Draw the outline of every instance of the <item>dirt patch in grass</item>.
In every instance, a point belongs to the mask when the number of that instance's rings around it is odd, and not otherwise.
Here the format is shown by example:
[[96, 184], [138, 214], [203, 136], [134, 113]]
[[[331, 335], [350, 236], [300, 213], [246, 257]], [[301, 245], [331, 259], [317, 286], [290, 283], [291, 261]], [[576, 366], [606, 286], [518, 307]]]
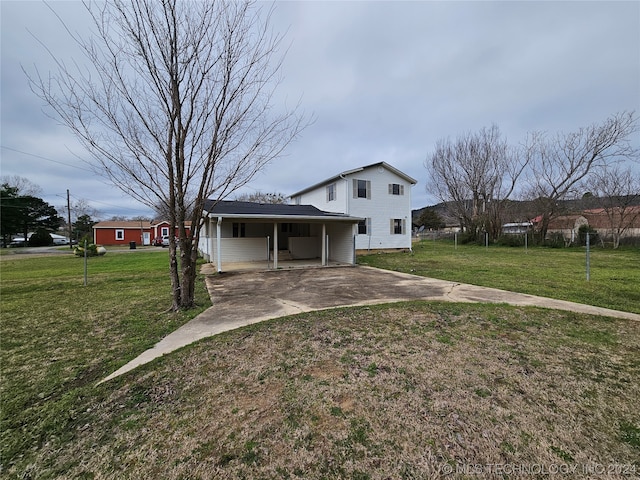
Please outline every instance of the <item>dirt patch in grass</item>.
[[[453, 470], [452, 478], [463, 478], [462, 469], [475, 465], [567, 465], [575, 468], [573, 478], [588, 478], [589, 466], [618, 464], [640, 472], [638, 437], [640, 422], [636, 399], [640, 398], [640, 335], [637, 324], [563, 312], [501, 306], [411, 303], [315, 312], [263, 323], [208, 339], [98, 388], [86, 420], [64, 441], [52, 441], [43, 447], [31, 467], [34, 477], [111, 478], [438, 478]], [[532, 478], [524, 474], [511, 474], [511, 478]]]

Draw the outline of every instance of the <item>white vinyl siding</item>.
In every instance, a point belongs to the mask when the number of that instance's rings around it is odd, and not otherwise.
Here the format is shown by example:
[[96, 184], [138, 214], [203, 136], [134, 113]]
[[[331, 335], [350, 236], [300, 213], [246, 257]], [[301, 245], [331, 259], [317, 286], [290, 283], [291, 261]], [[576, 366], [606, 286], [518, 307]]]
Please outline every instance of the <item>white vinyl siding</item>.
[[354, 263], [353, 225], [349, 224], [343, 222], [341, 223], [327, 224], [326, 232], [329, 238], [328, 243], [328, 255], [329, 261], [334, 261], [344, 263]]
[[[403, 249], [411, 248], [411, 191], [412, 183], [388, 169], [376, 164], [375, 166], [344, 175], [344, 179], [337, 180], [333, 178], [322, 184], [297, 196], [302, 204], [311, 204], [322, 210], [347, 214], [351, 216], [368, 220], [354, 229], [356, 241], [356, 249], [361, 250], [394, 248]], [[390, 233], [390, 219], [399, 219], [404, 220], [403, 234]], [[336, 201], [327, 201], [327, 187], [332, 184], [336, 185]]]
[[[221, 258], [223, 266], [225, 262], [252, 261], [267, 261], [267, 240], [264, 236], [263, 238], [222, 238], [221, 241]], [[210, 239], [210, 261], [216, 264], [217, 238], [214, 237]]]

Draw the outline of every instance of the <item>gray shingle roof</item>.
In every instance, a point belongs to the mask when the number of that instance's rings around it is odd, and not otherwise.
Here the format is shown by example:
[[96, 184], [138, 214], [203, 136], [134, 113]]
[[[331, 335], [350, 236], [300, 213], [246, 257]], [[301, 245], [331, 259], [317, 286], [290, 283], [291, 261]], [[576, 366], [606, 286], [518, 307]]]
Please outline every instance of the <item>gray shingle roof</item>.
[[311, 205], [270, 204], [266, 204], [250, 202], [232, 201], [220, 201], [216, 203], [210, 199], [205, 202], [205, 211], [213, 215], [219, 215], [223, 216], [228, 215], [240, 216], [245, 215], [249, 216], [260, 215], [267, 217], [271, 216], [312, 217], [343, 218], [349, 218], [349, 216], [341, 213], [325, 212]]

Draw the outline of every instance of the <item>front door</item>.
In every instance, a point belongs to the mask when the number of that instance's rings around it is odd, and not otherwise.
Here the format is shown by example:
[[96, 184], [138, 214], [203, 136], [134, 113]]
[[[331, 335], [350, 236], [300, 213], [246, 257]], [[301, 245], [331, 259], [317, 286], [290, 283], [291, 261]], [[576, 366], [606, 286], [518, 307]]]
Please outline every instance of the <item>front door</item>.
[[143, 245], [149, 245], [151, 244], [150, 237], [150, 232], [143, 232]]

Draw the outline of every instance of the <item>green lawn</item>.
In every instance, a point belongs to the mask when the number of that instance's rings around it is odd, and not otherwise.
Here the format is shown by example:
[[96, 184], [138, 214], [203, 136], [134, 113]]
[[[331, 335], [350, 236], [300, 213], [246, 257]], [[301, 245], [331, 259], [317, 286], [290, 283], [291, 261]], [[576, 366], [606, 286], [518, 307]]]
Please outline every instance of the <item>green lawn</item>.
[[84, 260], [72, 255], [25, 257], [21, 254], [4, 255], [0, 258], [1, 302], [2, 321], [0, 358], [2, 367], [2, 419], [1, 430], [3, 471], [13, 463], [31, 455], [52, 439], [65, 439], [68, 434], [68, 426], [74, 424], [84, 407], [86, 395], [92, 396], [94, 383], [132, 359], [211, 304], [203, 282], [199, 282], [198, 299], [203, 307], [184, 314], [167, 314], [167, 309], [171, 306], [168, 253], [164, 250], [114, 253], [88, 259], [88, 286], [84, 286]]
[[[170, 304], [167, 251], [115, 252], [89, 260], [89, 285], [84, 288], [82, 260], [71, 256], [27, 258], [11, 254], [0, 258], [1, 309], [1, 478], [38, 478], [289, 479], [302, 478], [327, 479], [438, 478], [451, 470], [462, 472], [474, 465], [567, 465], [579, 472], [570, 478], [592, 478], [587, 472], [613, 466], [623, 473], [610, 478], [631, 478], [640, 471], [640, 415], [636, 404], [640, 394], [640, 327], [636, 322], [542, 309], [503, 306], [414, 302], [313, 312], [269, 321], [207, 339], [168, 355], [98, 387], [96, 382], [148, 348], [210, 304], [203, 280], [198, 283], [199, 309], [178, 315], [166, 312]], [[414, 255], [380, 255], [375, 258], [412, 260], [404, 271], [415, 269], [416, 259], [433, 248], [422, 244]], [[628, 252], [608, 252], [631, 260], [639, 258]], [[566, 255], [567, 251], [547, 251], [539, 254]], [[479, 252], [467, 250], [467, 264]], [[459, 473], [444, 478], [469, 478]]]
[[458, 245], [456, 249], [453, 242], [427, 240], [414, 244], [413, 253], [384, 253], [360, 256], [357, 263], [365, 265], [446, 280], [504, 289], [517, 292], [543, 296], [631, 312], [640, 313], [640, 249], [632, 248], [615, 250], [593, 249], [590, 253], [590, 281], [586, 281], [586, 252], [584, 248], [555, 249], [539, 247], [529, 249], [509, 247], [484, 247], [473, 245]]

